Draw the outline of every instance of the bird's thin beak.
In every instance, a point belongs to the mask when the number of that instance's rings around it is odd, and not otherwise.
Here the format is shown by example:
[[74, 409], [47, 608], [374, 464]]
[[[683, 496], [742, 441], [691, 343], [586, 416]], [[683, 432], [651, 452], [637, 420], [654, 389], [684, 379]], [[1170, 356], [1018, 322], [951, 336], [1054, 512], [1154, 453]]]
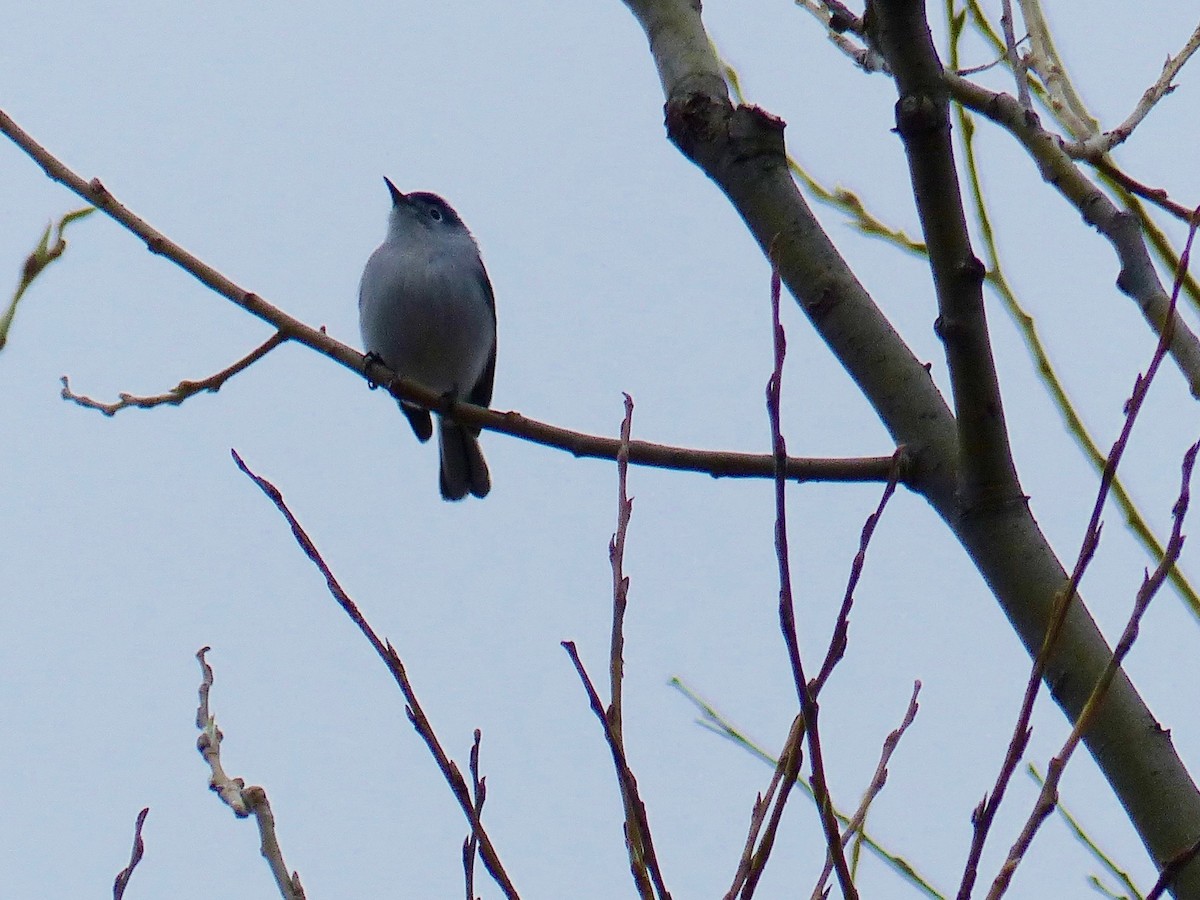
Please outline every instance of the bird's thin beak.
[[407, 200], [406, 195], [397, 189], [395, 185], [384, 175], [384, 180], [392, 197], [393, 205], [399, 205]]

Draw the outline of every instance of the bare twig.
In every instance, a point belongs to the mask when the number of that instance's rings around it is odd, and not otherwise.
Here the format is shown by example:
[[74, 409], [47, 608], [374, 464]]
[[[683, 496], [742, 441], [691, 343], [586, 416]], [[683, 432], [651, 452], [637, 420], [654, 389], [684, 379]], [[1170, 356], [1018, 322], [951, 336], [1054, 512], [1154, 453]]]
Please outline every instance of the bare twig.
[[798, 781], [803, 760], [803, 750], [806, 728], [805, 717], [801, 714], [795, 717], [776, 766], [766, 800], [759, 798], [752, 813], [751, 828], [747, 843], [746, 852], [752, 847], [763, 819], [763, 813], [770, 802], [770, 795], [777, 788], [778, 792], [768, 820], [756, 847], [747, 857], [745, 850], [732, 887], [725, 900], [732, 900], [740, 886], [742, 900], [751, 900], [770, 856], [786, 804], [794, 787]]
[[752, 808], [747, 839], [731, 886], [725, 895], [725, 900], [734, 900], [750, 875], [751, 866], [757, 857], [755, 853], [759, 833], [763, 825], [767, 812], [771, 807], [774, 796], [785, 776], [785, 768], [782, 764], [787, 749], [793, 745], [793, 735], [802, 722], [802, 718], [797, 716], [789, 733], [789, 737], [785, 745], [785, 753], [781, 753], [765, 794], [758, 794]]
[[[830, 854], [833, 858], [843, 896], [849, 900], [857, 900], [857, 894], [843, 851], [826, 778], [818, 728], [819, 704], [805, 675], [799, 644], [795, 615], [788, 547], [784, 463], [787, 457], [786, 444], [781, 428], [781, 400], [783, 369], [786, 352], [786, 339], [780, 317], [781, 276], [773, 266], [771, 281], [771, 313], [773, 348], [773, 370], [767, 386], [766, 401], [776, 467], [775, 488], [775, 544], [780, 584], [778, 608], [781, 628], [787, 649], [804, 724], [812, 773], [811, 784]], [[783, 792], [777, 805], [780, 814], [788, 793]]]
[[1025, 61], [1027, 67], [1036, 74], [1045, 87], [1049, 104], [1074, 136], [1093, 135], [1099, 131], [1099, 123], [1092, 117], [1070, 78], [1064, 61], [1058, 53], [1049, 27], [1041, 10], [1040, 0], [1019, 0], [1023, 22], [1028, 35], [1030, 49]]
[[1116, 127], [1108, 131], [1092, 135], [1064, 146], [1065, 151], [1074, 157], [1099, 160], [1115, 147], [1129, 138], [1158, 102], [1175, 89], [1173, 81], [1183, 66], [1200, 47], [1200, 25], [1198, 25], [1176, 57], [1167, 57], [1160, 76], [1143, 94], [1138, 103], [1128, 117]]
[[1002, 10], [1001, 23], [1005, 40], [1007, 60], [1015, 78], [1019, 101], [1026, 110], [1032, 110], [1032, 105], [1025, 63], [1020, 53], [1016, 36], [1011, 0], [1002, 0]]
[[[1137, 218], [1147, 238], [1154, 246], [1161, 260], [1173, 270], [1177, 265], [1177, 256], [1152, 220], [1139, 208], [1136, 201], [1129, 203], [1128, 193], [1135, 192], [1184, 222], [1190, 220], [1190, 209], [1167, 199], [1165, 191], [1145, 186], [1117, 168], [1109, 156], [1099, 156], [1089, 160], [1101, 173], [1107, 182], [1116, 188], [1129, 209]], [[1030, 85], [1041, 101], [1067, 133], [1081, 139], [1094, 138], [1098, 133], [1099, 125], [1076, 95], [1077, 108], [1070, 108], [1057, 100], [1039, 80], [1030, 75]], [[1004, 42], [991, 25], [977, 0], [967, 0], [966, 7], [980, 36], [1000, 52], [1004, 53]], [[1186, 286], [1189, 295], [1194, 302], [1200, 295], [1200, 286], [1189, 276]], [[1060, 68], [1053, 71], [1062, 82], [1070, 83], [1069, 77]], [[947, 0], [947, 16], [956, 27], [951, 1]], [[953, 66], [959, 75], [973, 74], [970, 70], [959, 71]], [[1061, 140], [1069, 145], [1071, 141]]]
[[344, 590], [306, 532], [287, 506], [280, 491], [267, 480], [251, 471], [235, 450], [230, 452], [239, 469], [257, 485], [286, 519], [298, 544], [324, 577], [331, 595], [368, 641], [389, 670], [405, 698], [408, 718], [428, 747], [479, 842], [479, 854], [486, 868], [506, 897], [517, 898], [518, 894], [507, 874], [475, 808], [475, 802], [458, 767], [446, 754], [420, 704], [401, 660], [390, 643], [380, 639]]
[[[886, 71], [886, 63], [881, 55], [867, 43], [860, 43], [865, 37], [863, 19], [856, 16], [841, 3], [824, 0], [795, 0], [796, 5], [806, 10], [826, 26], [827, 39], [866, 72]], [[847, 35], [855, 35], [859, 40], [855, 40]]]
[[[395, 375], [382, 364], [293, 317], [233, 281], [173, 241], [127, 208], [97, 179], [87, 181], [70, 169], [0, 111], [0, 130], [42, 168], [50, 178], [66, 186], [145, 242], [150, 251], [171, 261], [212, 290], [269, 324], [287, 339], [306, 345], [373, 383], [386, 387], [393, 396], [412, 402], [464, 424], [517, 437], [535, 443], [564, 450], [576, 456], [615, 460], [621, 446], [618, 439], [584, 434], [533, 420], [514, 412], [497, 411], [454, 400]], [[704, 473], [716, 477], [774, 477], [774, 460], [767, 455], [695, 450], [638, 441], [629, 444], [629, 463], [633, 464]], [[886, 481], [890, 473], [890, 456], [841, 460], [788, 460], [788, 477], [799, 480], [836, 481]]]
[[1184, 541], [1182, 529], [1190, 499], [1190, 482], [1200, 444], [1196, 442], [1185, 454], [1182, 466], [1182, 485], [1178, 499], [1173, 509], [1173, 527], [1163, 559], [1151, 574], [1146, 575], [1136, 597], [1133, 610], [1110, 661], [1067, 739], [1057, 755], [1051, 760], [1040, 793], [1021, 833], [1015, 841], [988, 894], [988, 900], [998, 900], [1006, 891], [1016, 870], [1045, 819], [1049, 816], [1057, 802], [1059, 782], [1066, 766], [1092, 721], [1096, 711], [1103, 702], [1113, 678], [1131, 649], [1139, 631], [1140, 622], [1153, 598], [1166, 580], [1171, 567], [1181, 552]]
[[265, 790], [259, 786], [246, 787], [243, 779], [230, 777], [225, 771], [220, 759], [220, 746], [223, 736], [209, 710], [209, 696], [215, 675], [205, 656], [210, 648], [205, 646], [196, 653], [202, 672], [196, 723], [201, 732], [196, 747], [209, 766], [211, 772], [209, 786], [230, 808], [238, 818], [254, 815], [260, 834], [260, 851], [270, 868], [283, 900], [305, 900], [305, 894], [297, 872], [289, 873], [276, 836], [275, 820]]
[[839, 612], [826, 656], [820, 671], [809, 686], [815, 698], [819, 694], [834, 668], [844, 655], [847, 646], [849, 626], [849, 616], [854, 600], [854, 593], [862, 573], [870, 541], [886, 506], [897, 487], [899, 475], [900, 450], [898, 450], [893, 478], [889, 480], [875, 511], [868, 517], [861, 532], [859, 548], [853, 560], [842, 605]]
[[[882, 790], [887, 780], [887, 766], [902, 736], [914, 720], [918, 710], [918, 697], [921, 687], [921, 681], [915, 681], [909, 703], [901, 723], [897, 728], [890, 732], [884, 742], [878, 764], [871, 781], [865, 792], [858, 808], [843, 831], [842, 840], [843, 845], [847, 844], [852, 837], [862, 832], [870, 805]], [[825, 895], [825, 885], [832, 869], [832, 862], [828, 857], [825, 866], [812, 893], [812, 900], [818, 900]]]
[[[486, 798], [486, 779], [479, 776], [479, 758], [481, 739], [481, 730], [476, 728], [469, 757], [469, 769], [472, 781], [471, 790], [476, 816], [481, 818], [483, 808]], [[462, 852], [464, 871], [466, 900], [476, 900], [474, 892], [474, 862], [478, 846], [478, 839], [473, 831], [464, 841]]]
[[609, 544], [609, 556], [612, 573], [613, 613], [610, 647], [610, 686], [611, 696], [607, 717], [617, 738], [622, 738], [622, 696], [624, 635], [623, 627], [628, 597], [629, 579], [623, 572], [624, 551], [633, 504], [627, 493], [628, 457], [634, 400], [627, 394], [623, 394], [625, 412], [620, 431], [621, 447], [617, 455], [618, 493], [618, 506], [616, 530]]
[[[1131, 397], [1126, 403], [1124, 424], [1107, 457], [1098, 492], [1074, 568], [1063, 588], [1059, 591], [1041, 648], [1035, 657], [1013, 733], [1002, 766], [992, 790], [975, 809], [973, 816], [974, 832], [958, 895], [959, 900], [965, 900], [970, 896], [986, 837], [1012, 775], [1018, 764], [1031, 734], [1029, 723], [1040, 684], [1080, 582], [1098, 547], [1101, 531], [1101, 516], [1113, 479], [1150, 386], [1168, 351], [1177, 319], [1175, 309], [1181, 284], [1189, 262], [1191, 248], [1200, 216], [1198, 209], [1184, 249], [1172, 292], [1167, 321], [1145, 375], [1137, 376]], [[1170, 547], [1169, 541], [1160, 569], [1168, 559]]]
[[133, 872], [144, 856], [144, 845], [142, 834], [144, 823], [149, 812], [149, 807], [142, 809], [136, 817], [134, 839], [129, 864], [116, 876], [113, 887], [113, 900], [122, 900], [125, 891]]
[[[607, 744], [610, 750], [621, 786], [622, 796], [628, 798], [627, 809], [632, 812], [642, 839], [639, 847], [635, 846], [630, 828], [626, 833], [631, 855], [631, 870], [642, 898], [651, 898], [657, 895], [658, 900], [670, 900], [671, 896], [665, 885], [654, 849], [645, 807], [639, 795], [635, 776], [630, 768], [621, 741], [614, 733], [599, 696], [579, 657], [575, 644], [571, 641], [563, 641], [562, 645], [570, 657], [588, 697], [590, 707], [602, 724]], [[640, 850], [640, 858], [634, 859], [636, 850]], [[654, 888], [645, 879], [647, 875]]]
[[[609, 658], [610, 701], [606, 714], [612, 739], [624, 750], [622, 704], [624, 634], [623, 629], [628, 599], [629, 578], [624, 574], [623, 563], [627, 534], [632, 512], [632, 502], [627, 493], [628, 455], [633, 409], [633, 401], [629, 394], [624, 394], [624, 415], [620, 431], [621, 448], [617, 455], [618, 504], [616, 529], [609, 543], [609, 556], [612, 573], [613, 607]], [[649, 893], [651, 882], [645, 856], [645, 837], [642, 830], [643, 817], [637, 813], [637, 797], [628, 791], [628, 781], [622, 777], [618, 779], [625, 811], [625, 834], [631, 869], [636, 883], [644, 895]]]
[[287, 338], [282, 332], [278, 332], [265, 342], [245, 356], [224, 369], [198, 381], [184, 380], [166, 393], [150, 396], [139, 396], [123, 392], [119, 394], [119, 400], [108, 404], [71, 391], [68, 376], [61, 376], [62, 389], [61, 394], [62, 398], [87, 408], [95, 409], [110, 417], [125, 408], [138, 408], [147, 409], [162, 405], [179, 405], [190, 397], [203, 392], [215, 393], [232, 377], [245, 369], [285, 342]]
[[[1056, 807], [1056, 812], [1079, 843], [1083, 845], [1097, 862], [1106, 869], [1109, 875], [1120, 882], [1123, 890], [1128, 892], [1127, 897], [1144, 900], [1128, 873], [1117, 865], [1112, 856], [1101, 848], [1064, 804], [1059, 802]], [[1033, 764], [1027, 764], [1026, 771], [1032, 780], [1037, 783], [1039, 790], [1044, 783], [1044, 779]], [[1093, 876], [1098, 881], [1098, 877]]]
[[[702, 717], [696, 721], [700, 726], [729, 741], [774, 768], [778, 765], [778, 757], [774, 757], [736, 725], [677, 677], [673, 677], [668, 683], [680, 692], [699, 710]], [[859, 831], [859, 840], [881, 862], [905, 880], [916, 890], [931, 900], [943, 900], [944, 894], [940, 892], [905, 859], [883, 847], [879, 842], [866, 832], [865, 828]], [[754, 822], [754, 817], [761, 817], [766, 807], [760, 802], [755, 804], [752, 817], [751, 840], [755, 835], [762, 822]], [[811, 799], [813, 795], [810, 785], [802, 778], [798, 777], [795, 782], [796, 786]], [[848, 825], [851, 818], [835, 809], [834, 813], [841, 825]], [[770, 788], [765, 800], [769, 806], [771, 794]]]
[[1128, 192], [1149, 201], [1178, 219], [1185, 222], [1190, 221], [1193, 209], [1170, 199], [1167, 189], [1155, 188], [1138, 181], [1120, 169], [1107, 156], [1093, 162], [1097, 170], [1118, 186]]

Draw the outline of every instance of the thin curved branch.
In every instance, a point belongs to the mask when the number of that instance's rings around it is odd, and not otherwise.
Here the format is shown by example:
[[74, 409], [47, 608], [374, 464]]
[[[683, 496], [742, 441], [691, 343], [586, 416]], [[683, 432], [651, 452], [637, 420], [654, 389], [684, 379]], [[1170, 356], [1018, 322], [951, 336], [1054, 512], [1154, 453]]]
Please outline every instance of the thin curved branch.
[[1116, 146], [1128, 139], [1137, 126], [1141, 123], [1160, 100], [1175, 89], [1173, 80], [1188, 60], [1200, 47], [1200, 26], [1197, 26], [1180, 52], [1174, 57], [1168, 56], [1159, 78], [1143, 94], [1135, 108], [1124, 121], [1109, 131], [1098, 133], [1064, 146], [1065, 151], [1074, 157], [1099, 160]]
[[[291, 316], [242, 287], [162, 234], [118, 201], [97, 178], [87, 182], [42, 147], [0, 109], [0, 130], [43, 168], [47, 175], [94, 205], [145, 242], [148, 248], [184, 269], [204, 285], [277, 329], [278, 335], [270, 341], [286, 339], [301, 343], [337, 362], [374, 384], [385, 386], [396, 398], [408, 400], [463, 423], [571, 452], [574, 456], [616, 460], [622, 445], [619, 439], [585, 434], [543, 423], [512, 412], [501, 412], [450, 399], [413, 382], [398, 378], [380, 363]], [[716, 477], [774, 478], [774, 461], [772, 455], [689, 449], [635, 440], [628, 445], [628, 462], [638, 465], [699, 472]], [[890, 455], [845, 459], [788, 459], [787, 478], [801, 481], [888, 481], [892, 464]], [[93, 403], [96, 408], [106, 411], [103, 404]]]
[[220, 371], [196, 381], [184, 380], [168, 391], [161, 394], [150, 396], [139, 396], [124, 392], [120, 393], [117, 401], [108, 403], [75, 393], [71, 390], [68, 376], [61, 376], [62, 389], [60, 393], [62, 398], [85, 408], [94, 409], [109, 417], [126, 408], [150, 409], [162, 405], [180, 405], [188, 398], [200, 393], [216, 393], [233, 376], [243, 371], [286, 341], [287, 337], [279, 331], [248, 354]]
[[[275, 485], [249, 468], [235, 450], [230, 451], [236, 465], [270, 500], [289, 524], [296, 542], [325, 579], [330, 594], [368, 641], [395, 680], [405, 700], [408, 718], [418, 734], [425, 742], [468, 821], [478, 844], [478, 852], [487, 870], [508, 900], [518, 900], [519, 896], [505, 869], [480, 819], [478, 798], [473, 796], [457, 766], [444, 750], [416, 695], [403, 663], [389, 641], [381, 640], [342, 587], [310, 537], [293, 514]], [[208, 693], [202, 690], [202, 709]]]

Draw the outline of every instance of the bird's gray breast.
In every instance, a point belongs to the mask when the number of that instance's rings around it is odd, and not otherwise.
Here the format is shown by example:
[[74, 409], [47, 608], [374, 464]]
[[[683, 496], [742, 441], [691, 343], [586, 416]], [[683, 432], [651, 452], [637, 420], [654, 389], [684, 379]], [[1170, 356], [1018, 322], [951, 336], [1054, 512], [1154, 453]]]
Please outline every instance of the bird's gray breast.
[[420, 252], [419, 247], [401, 250], [387, 242], [374, 252], [364, 271], [360, 289], [360, 324], [366, 349], [379, 355], [398, 375], [412, 379], [440, 393], [468, 395], [483, 373], [495, 341], [495, 317], [486, 275], [473, 244], [470, 252]]

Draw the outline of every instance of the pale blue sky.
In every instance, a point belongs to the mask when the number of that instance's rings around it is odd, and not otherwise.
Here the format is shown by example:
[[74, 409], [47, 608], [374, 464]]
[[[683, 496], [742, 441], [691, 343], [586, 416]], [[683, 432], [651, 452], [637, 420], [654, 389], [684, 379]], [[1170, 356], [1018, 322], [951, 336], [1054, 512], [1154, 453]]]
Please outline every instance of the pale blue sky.
[[[482, 728], [488, 829], [523, 897], [631, 897], [612, 763], [559, 641], [573, 638], [596, 679], [605, 672], [610, 606], [607, 542], [615, 521], [615, 468], [493, 434], [483, 436], [495, 487], [486, 502], [442, 503], [432, 448], [419, 446], [388, 399], [331, 362], [295, 346], [281, 349], [214, 395], [109, 419], [58, 400], [58, 376], [96, 397], [158, 392], [221, 368], [270, 332], [97, 215], [73, 228], [69, 253], [29, 293], [0, 362], [4, 602], [0, 610], [0, 713], [6, 728], [0, 878], [13, 898], [103, 892], [127, 858], [136, 811], [148, 804], [147, 855], [126, 897], [273, 896], [254, 830], [217, 803], [194, 745], [198, 647], [210, 644], [228, 771], [268, 788], [286, 855], [313, 897], [460, 896], [463, 820], [378, 661], [339, 611], [274, 510], [229, 461], [230, 446], [279, 487], [365, 614], [398, 648], [441, 739], [464, 766], [473, 728]], [[307, 322], [357, 345], [356, 280], [384, 231], [389, 199], [381, 178], [446, 195], [478, 237], [496, 290], [500, 333], [495, 406], [584, 431], [616, 434], [623, 390], [635, 397], [635, 436], [696, 447], [767, 450], [763, 388], [770, 368], [769, 270], [724, 198], [663, 136], [661, 90], [641, 32], [622, 3], [462, 3], [361, 5], [209, 4], [202, 11], [151, 3], [20, 5], [9, 11], [0, 57], [0, 106], [59, 157], [230, 277]], [[780, 747], [795, 707], [777, 622], [770, 485], [633, 469], [625, 732], [668, 882], [677, 898], [717, 896], [728, 886], [767, 767], [702, 729], [667, 679], [678, 674], [771, 749]], [[918, 677], [923, 704], [870, 819], [874, 835], [952, 893], [969, 837], [969, 812], [994, 779], [1029, 663], [971, 564], [920, 499], [900, 492], [880, 527], [858, 595], [848, 655], [824, 694], [824, 732], [835, 799], [852, 809]], [[1047, 188], [1014, 145], [983, 125], [978, 134], [1010, 272], [1103, 446], [1115, 437], [1125, 396], [1154, 346], [1131, 302], [1112, 288], [1118, 268], [1108, 246]], [[753, 99], [788, 121], [789, 148], [822, 180], [858, 189], [884, 220], [917, 231], [887, 79], [858, 74], [793, 5], [708, 2], [707, 24]], [[1121, 120], [1193, 27], [1181, 5], [1074, 2], [1054, 9], [1060, 48], [1105, 124]], [[1019, 468], [1039, 520], [1063, 556], [1073, 558], [1096, 485], [1052, 409], [1004, 312], [989, 310]], [[794, 306], [787, 305], [786, 433], [797, 455], [873, 455], [892, 451], [885, 431]], [[876, 486], [791, 488], [793, 561], [804, 649], [819, 659]], [[1191, 671], [1198, 623], [1164, 592], [1129, 665], [1137, 684], [1196, 772], [1200, 730]], [[879, 303], [944, 385], [929, 276], [918, 262], [858, 236], [836, 211], [817, 212]], [[1161, 532], [1178, 488], [1178, 461], [1199, 420], [1175, 369], [1165, 368], [1127, 461], [1132, 491]], [[1200, 114], [1200, 74], [1191, 69], [1118, 158], [1186, 204], [1200, 200], [1191, 148]], [[13, 279], [44, 222], [80, 204], [6, 141], [0, 143], [0, 263]], [[1066, 776], [1063, 799], [1146, 888], [1154, 880], [1145, 852], [1083, 753]], [[1119, 631], [1146, 560], [1113, 513], [1084, 592], [1109, 635]], [[1090, 862], [1055, 820], [1031, 851], [1011, 896], [1089, 897]], [[760, 897], [807, 895], [823, 852], [814, 814], [800, 799], [789, 812]], [[1032, 802], [1030, 783], [1018, 777], [982, 868], [989, 878]], [[1060, 714], [1039, 705], [1031, 754], [1042, 766], [1066, 734]], [[917, 896], [870, 859], [865, 861], [864, 897]], [[1184, 563], [1200, 578], [1194, 545]]]

